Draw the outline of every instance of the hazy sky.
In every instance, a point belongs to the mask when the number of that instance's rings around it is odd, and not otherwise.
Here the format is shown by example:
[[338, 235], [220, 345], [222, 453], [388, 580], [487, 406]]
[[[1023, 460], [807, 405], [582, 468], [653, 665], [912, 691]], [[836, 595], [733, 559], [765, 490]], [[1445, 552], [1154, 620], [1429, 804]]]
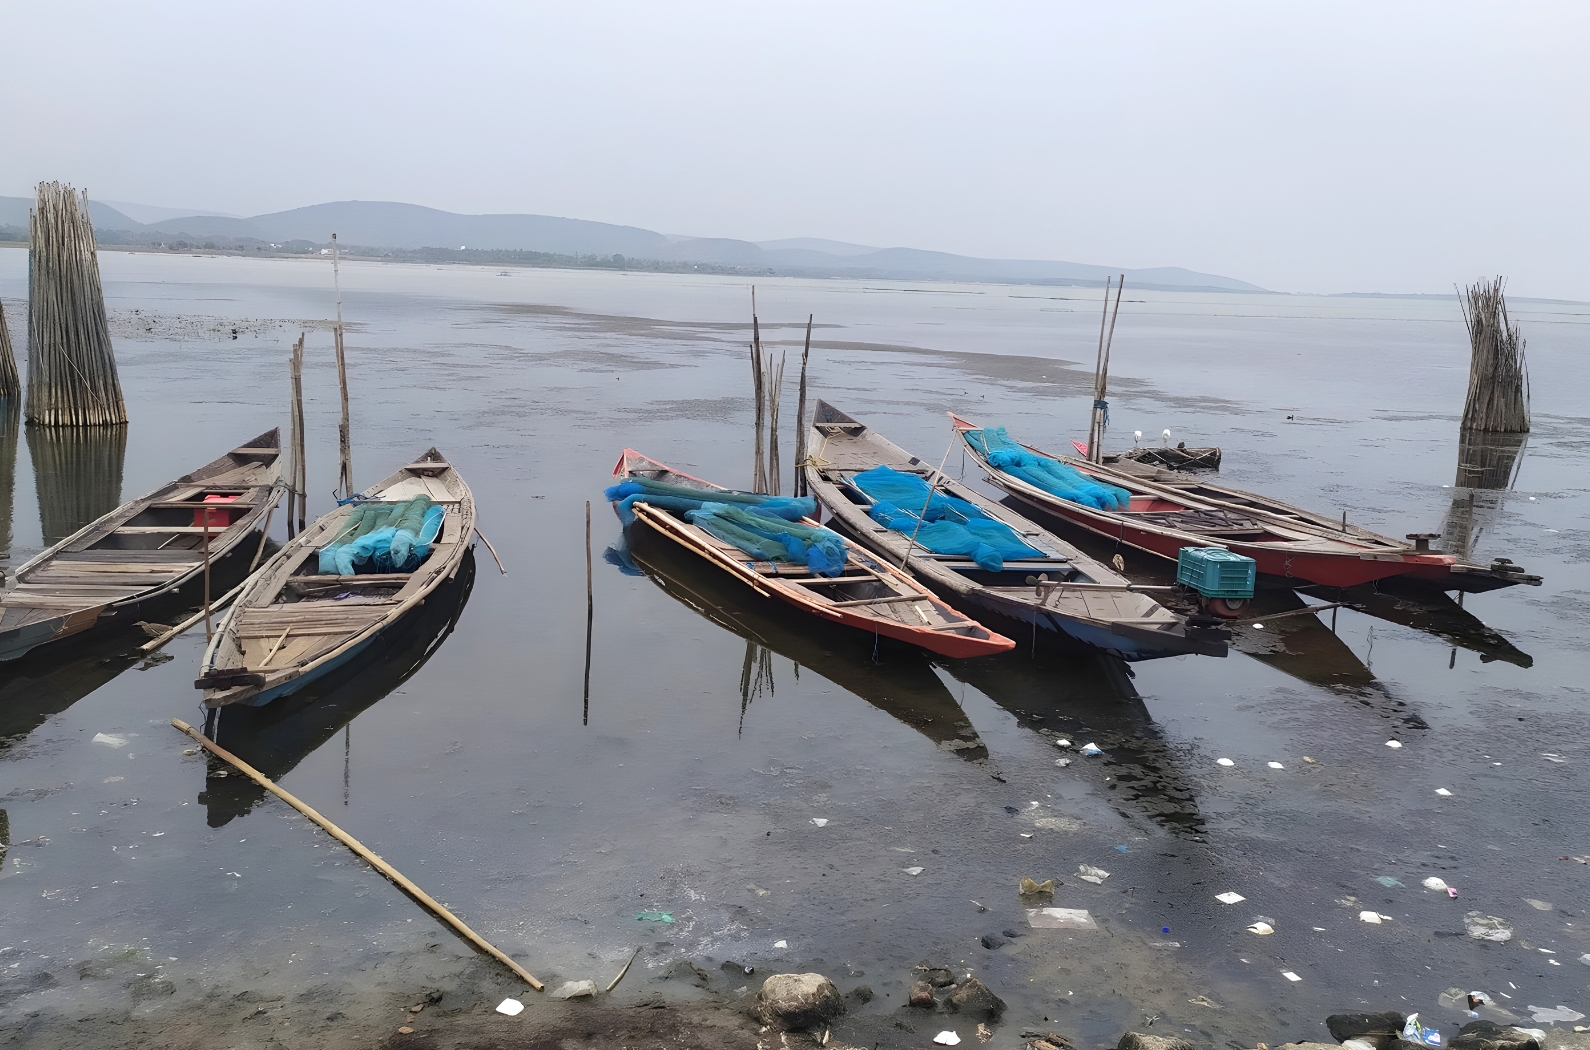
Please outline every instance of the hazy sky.
[[0, 15], [0, 194], [28, 195], [37, 179], [71, 180], [99, 198], [252, 214], [338, 199], [393, 199], [464, 212], [534, 212], [633, 224], [666, 232], [759, 239], [810, 236], [1001, 257], [1044, 258], [1135, 267], [1176, 264], [1290, 291], [1442, 291], [1481, 274], [1508, 274], [1513, 294], [1590, 299], [1590, 3], [1042, 3], [592, 3], [74, 2], [8, 4]]

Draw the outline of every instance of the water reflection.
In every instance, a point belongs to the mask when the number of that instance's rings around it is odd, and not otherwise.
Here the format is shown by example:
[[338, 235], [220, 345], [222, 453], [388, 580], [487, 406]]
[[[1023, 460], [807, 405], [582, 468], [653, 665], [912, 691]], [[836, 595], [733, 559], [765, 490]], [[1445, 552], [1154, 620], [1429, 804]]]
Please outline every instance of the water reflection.
[[1440, 637], [1458, 647], [1477, 653], [1485, 663], [1501, 661], [1527, 669], [1533, 665], [1533, 657], [1521, 651], [1509, 640], [1485, 624], [1448, 595], [1418, 583], [1400, 583], [1394, 578], [1380, 581], [1375, 585], [1341, 591], [1311, 588], [1309, 592], [1327, 600], [1348, 602], [1354, 610], [1385, 621], [1413, 628]]
[[[454, 630], [471, 593], [477, 567], [472, 549], [466, 553], [456, 576], [440, 585], [420, 608], [384, 634], [353, 662], [321, 678], [292, 696], [257, 709], [235, 704], [220, 711], [215, 723], [214, 740], [272, 779], [279, 779], [369, 708], [399, 687], [421, 668]], [[249, 811], [265, 797], [265, 791], [240, 773], [219, 774], [230, 767], [212, 758], [208, 765], [206, 787], [197, 800], [206, 807], [209, 826], [219, 827]], [[346, 778], [351, 758], [351, 729], [345, 747], [345, 793], [349, 788]]]
[[[1310, 605], [1289, 588], [1261, 588], [1256, 592], [1245, 621], [1233, 625], [1233, 648], [1262, 663], [1294, 678], [1317, 685], [1352, 687], [1364, 687], [1376, 681], [1373, 673], [1334, 631], [1334, 609], [1321, 614], [1309, 613]], [[1320, 615], [1331, 618], [1329, 625], [1320, 619]], [[1331, 596], [1330, 601], [1342, 600]]]
[[9, 567], [13, 533], [13, 521], [17, 451], [22, 410], [20, 402], [11, 400], [0, 401], [0, 563]]
[[1078, 657], [1040, 651], [1034, 656], [1007, 656], [944, 662], [940, 665], [953, 677], [971, 686], [1014, 715], [1022, 726], [1034, 731], [1048, 730], [1077, 744], [1095, 742], [1106, 754], [1100, 761], [1109, 766], [1108, 801], [1128, 819], [1144, 817], [1175, 834], [1199, 839], [1206, 825], [1192, 787], [1181, 770], [1182, 759], [1164, 739], [1133, 684], [1128, 666], [1114, 656]]
[[1454, 486], [1454, 496], [1442, 529], [1443, 545], [1446, 551], [1468, 560], [1485, 529], [1493, 520], [1501, 503], [1497, 498], [1483, 493], [1510, 489], [1515, 482], [1527, 440], [1527, 434], [1495, 434], [1465, 430], [1460, 433], [1458, 462]]
[[626, 550], [610, 548], [607, 560], [636, 566], [661, 589], [708, 620], [746, 639], [747, 647], [740, 675], [741, 725], [748, 707], [762, 696], [771, 697], [774, 686], [772, 660], [774, 653], [794, 663], [796, 676], [805, 667], [928, 737], [942, 750], [951, 751], [968, 760], [987, 759], [988, 750], [922, 650], [886, 639], [879, 639], [787, 611], [772, 600], [760, 598], [649, 530], [634, 530]]
[[27, 440], [34, 470], [44, 546], [53, 545], [120, 505], [126, 447], [127, 425], [90, 427], [27, 427]]
[[144, 632], [121, 627], [92, 632], [42, 652], [0, 664], [0, 754], [51, 717], [62, 712], [140, 661], [139, 645], [148, 640]]

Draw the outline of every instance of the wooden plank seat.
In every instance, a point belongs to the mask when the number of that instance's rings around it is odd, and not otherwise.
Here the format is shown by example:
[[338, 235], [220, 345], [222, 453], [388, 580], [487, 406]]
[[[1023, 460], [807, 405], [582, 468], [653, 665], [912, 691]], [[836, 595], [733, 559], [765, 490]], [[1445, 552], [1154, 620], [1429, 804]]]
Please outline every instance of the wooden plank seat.
[[72, 551], [65, 551], [56, 556], [55, 562], [84, 563], [106, 562], [110, 563], [166, 565], [184, 569], [203, 560], [203, 553], [199, 550], [175, 549], [168, 548], [157, 550], [130, 550], [107, 549]]
[[239, 509], [249, 509], [259, 506], [259, 504], [240, 500], [220, 503], [205, 503], [200, 500], [182, 500], [156, 501], [146, 504], [146, 508], [157, 509], [222, 509], [226, 510]]

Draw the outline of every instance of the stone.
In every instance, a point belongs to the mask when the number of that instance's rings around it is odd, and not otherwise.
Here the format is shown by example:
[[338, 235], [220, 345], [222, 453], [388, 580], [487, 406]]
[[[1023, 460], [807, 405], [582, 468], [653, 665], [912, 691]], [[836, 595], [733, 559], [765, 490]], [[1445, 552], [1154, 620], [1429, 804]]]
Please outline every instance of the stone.
[[1004, 939], [996, 934], [986, 934], [981, 937], [980, 942], [985, 949], [993, 950], [1002, 946], [1006, 943]]
[[918, 980], [911, 984], [908, 994], [909, 1007], [933, 1010], [937, 1005], [932, 985], [926, 980]]
[[[1117, 1046], [1117, 1050], [1195, 1050], [1194, 1044], [1187, 1040], [1174, 1036], [1154, 1036], [1130, 1031], [1125, 1033]], [[1301, 1044], [1312, 1048], [1315, 1044]]]
[[1590, 1050], [1590, 1033], [1571, 1032], [1567, 1030], [1554, 1027], [1546, 1031], [1545, 1039], [1541, 1041], [1542, 1050]]
[[412, 1027], [406, 1025], [398, 1028], [397, 1030], [398, 1034], [405, 1034], [403, 1035], [413, 1034], [414, 1030]]
[[1451, 1039], [1449, 1046], [1454, 1050], [1541, 1050], [1539, 1042], [1533, 1033], [1509, 1026], [1502, 1026], [1484, 1019], [1468, 1023], [1461, 1028], [1459, 1034]]
[[858, 985], [849, 992], [846, 997], [854, 1000], [863, 1005], [871, 1002], [875, 997], [874, 991], [867, 985]]
[[767, 978], [758, 996], [764, 1021], [785, 1031], [798, 1031], [831, 1021], [845, 1011], [844, 1002], [835, 984], [820, 973], [776, 974]]
[[997, 1020], [1005, 1009], [1006, 1003], [992, 992], [985, 984], [975, 977], [969, 977], [949, 996], [948, 1003], [950, 1009], [980, 1020]]
[[549, 998], [565, 1000], [569, 999], [595, 996], [598, 990], [594, 980], [570, 981], [566, 982], [555, 991], [548, 994]]
[[946, 968], [934, 967], [922, 968], [922, 979], [935, 988], [949, 987], [955, 983], [955, 979], [951, 971]]
[[1406, 1023], [1406, 1016], [1393, 1010], [1381, 1013], [1345, 1013], [1328, 1016], [1325, 1023], [1332, 1036], [1340, 1043], [1352, 1039], [1359, 1039], [1371, 1044], [1378, 1050], [1387, 1050], [1391, 1042], [1399, 1037]]

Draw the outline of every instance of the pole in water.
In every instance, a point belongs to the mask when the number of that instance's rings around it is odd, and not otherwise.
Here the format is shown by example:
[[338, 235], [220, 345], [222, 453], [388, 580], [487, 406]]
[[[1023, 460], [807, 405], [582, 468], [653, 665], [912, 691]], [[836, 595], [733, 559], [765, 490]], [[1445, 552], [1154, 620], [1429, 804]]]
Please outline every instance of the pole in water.
[[594, 611], [594, 601], [592, 579], [591, 516], [591, 504], [587, 499], [585, 509], [585, 533], [587, 584], [587, 625], [582, 716], [582, 725], [588, 725], [589, 713], [590, 681]]
[[353, 493], [349, 399], [344, 344], [344, 335], [341, 309], [340, 278], [340, 259], [337, 233], [332, 233], [337, 320], [334, 329], [335, 354], [337, 363], [341, 406], [341, 421], [339, 427], [339, 482], [343, 500], [351, 497]]
[[538, 991], [544, 990], [544, 985], [511, 958], [487, 941], [380, 857], [315, 810], [280, 787], [253, 767], [217, 744], [180, 719], [172, 719], [171, 724], [220, 759], [228, 763], [310, 819], [329, 834], [351, 850], [481, 950], [501, 962]]
[[203, 596], [204, 617], [207, 641], [211, 639], [213, 635], [211, 622], [211, 570], [209, 537], [210, 509], [206, 506], [202, 511], [204, 516], [203, 533], [203, 557], [204, 561]]

